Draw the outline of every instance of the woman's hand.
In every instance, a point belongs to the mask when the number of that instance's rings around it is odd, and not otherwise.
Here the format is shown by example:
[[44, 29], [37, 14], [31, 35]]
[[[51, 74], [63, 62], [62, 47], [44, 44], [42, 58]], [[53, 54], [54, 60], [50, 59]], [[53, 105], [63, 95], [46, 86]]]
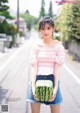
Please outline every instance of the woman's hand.
[[38, 101], [40, 100], [38, 99], [35, 93], [35, 87], [33, 87], [32, 90], [33, 95], [35, 100]]
[[53, 90], [53, 94], [51, 98], [50, 100], [49, 98], [49, 102], [55, 101], [54, 100], [56, 96], [57, 90], [57, 88], [54, 88]]

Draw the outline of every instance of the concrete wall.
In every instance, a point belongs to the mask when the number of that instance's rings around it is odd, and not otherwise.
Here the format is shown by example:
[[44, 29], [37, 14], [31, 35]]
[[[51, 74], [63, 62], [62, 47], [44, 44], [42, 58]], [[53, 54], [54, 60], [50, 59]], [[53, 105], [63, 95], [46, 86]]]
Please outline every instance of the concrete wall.
[[69, 43], [68, 46], [68, 51], [73, 54], [79, 57], [80, 57], [80, 42], [74, 42], [76, 41]]

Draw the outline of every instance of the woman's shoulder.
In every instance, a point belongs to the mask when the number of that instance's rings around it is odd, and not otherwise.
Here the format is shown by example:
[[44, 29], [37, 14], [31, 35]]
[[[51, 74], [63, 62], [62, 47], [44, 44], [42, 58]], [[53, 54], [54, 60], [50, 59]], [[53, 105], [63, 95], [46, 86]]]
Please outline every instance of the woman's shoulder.
[[42, 39], [40, 39], [40, 40], [36, 42], [36, 46], [38, 47], [42, 47], [46, 45], [44, 44]]
[[31, 41], [29, 45], [31, 48], [37, 47], [37, 42], [35, 41]]
[[[41, 38], [40, 40], [35, 43], [37, 47], [38, 46], [41, 47], [45, 46], [45, 44]], [[61, 42], [57, 40], [53, 40], [54, 44], [53, 42], [53, 46], [56, 45], [61, 45], [62, 43]]]
[[59, 48], [60, 46], [60, 48], [64, 48], [62, 42], [55, 39], [54, 41], [55, 45], [55, 46]]
[[56, 39], [54, 39], [54, 43], [57, 44], [62, 44], [62, 42]]

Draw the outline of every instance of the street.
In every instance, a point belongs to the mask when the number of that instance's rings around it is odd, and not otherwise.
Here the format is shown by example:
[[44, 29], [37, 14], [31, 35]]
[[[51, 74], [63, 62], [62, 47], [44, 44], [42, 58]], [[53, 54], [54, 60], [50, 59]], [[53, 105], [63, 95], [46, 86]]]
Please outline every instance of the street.
[[[33, 33], [31, 38], [27, 40], [26, 39], [23, 45], [22, 45], [18, 48], [13, 50], [13, 51], [2, 57], [0, 57], [0, 104], [3, 105], [8, 105], [8, 113], [30, 113], [30, 107], [29, 103], [26, 103], [26, 98], [28, 89], [28, 85], [30, 77], [29, 66], [29, 62], [28, 58], [29, 52], [29, 47], [31, 43], [32, 40], [33, 42], [33, 38], [37, 39], [37, 34], [35, 33]], [[61, 89], [63, 97], [63, 102], [61, 106], [61, 113], [80, 113], [80, 63], [76, 62], [77, 61], [72, 61], [68, 59], [68, 56], [66, 56], [65, 63], [63, 67], [62, 68], [60, 78]], [[41, 113], [47, 112], [45, 113], [50, 113], [50, 111], [49, 106], [42, 104], [41, 107]], [[3, 113], [1, 110], [0, 113]]]
[[[25, 100], [27, 92], [27, 87], [29, 75], [28, 72], [28, 42], [26, 43], [21, 47], [16, 50], [18, 51], [14, 51], [12, 54], [12, 56], [11, 54], [9, 59], [8, 57], [10, 56], [5, 56], [6, 61], [4, 62], [4, 60], [1, 60], [0, 63], [1, 63], [0, 70], [0, 102], [2, 105], [7, 104], [8, 104], [9, 108], [9, 113], [19, 113], [17, 112], [21, 113], [19, 112], [23, 113], [21, 112], [25, 113], [26, 102]], [[2, 63], [3, 61], [4, 63]]]

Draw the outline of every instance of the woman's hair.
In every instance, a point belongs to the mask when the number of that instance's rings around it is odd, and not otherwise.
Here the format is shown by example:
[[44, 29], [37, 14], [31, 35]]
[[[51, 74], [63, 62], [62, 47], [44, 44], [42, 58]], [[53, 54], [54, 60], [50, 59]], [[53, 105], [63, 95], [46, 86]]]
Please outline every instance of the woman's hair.
[[53, 29], [54, 27], [55, 26], [52, 18], [48, 16], [46, 16], [42, 18], [41, 19], [39, 23], [39, 30], [44, 28], [45, 26], [45, 24], [49, 24]]

